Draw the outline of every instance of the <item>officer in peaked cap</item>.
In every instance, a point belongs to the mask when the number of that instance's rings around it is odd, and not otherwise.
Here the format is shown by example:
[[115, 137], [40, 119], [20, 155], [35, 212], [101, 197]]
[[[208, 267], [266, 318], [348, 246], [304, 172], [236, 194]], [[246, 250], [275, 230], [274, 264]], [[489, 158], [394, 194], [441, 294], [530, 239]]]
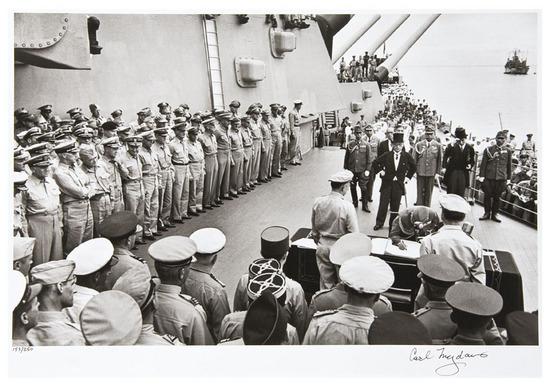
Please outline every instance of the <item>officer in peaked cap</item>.
[[78, 246], [67, 256], [67, 260], [75, 262], [75, 269], [74, 273], [77, 277], [77, 282], [74, 288], [73, 305], [62, 310], [72, 322], [79, 323], [79, 317], [82, 310], [87, 303], [94, 296], [100, 292], [111, 289], [106, 286], [106, 281], [111, 273], [113, 267], [118, 263], [118, 259], [113, 257], [113, 253], [114, 249], [112, 244], [108, 239], [102, 238], [96, 238], [87, 241]]
[[182, 117], [184, 114], [184, 109], [180, 106], [176, 107], [173, 112], [175, 116], [176, 117]]
[[[247, 286], [247, 295], [250, 307], [264, 292], [270, 292], [276, 301], [282, 307], [287, 320], [288, 318], [288, 309], [284, 308], [286, 300], [287, 280], [283, 274], [272, 271], [264, 271], [250, 280]], [[238, 311], [229, 314], [223, 318], [220, 330], [220, 335], [222, 339], [229, 339], [234, 340], [244, 335], [244, 324], [248, 311]], [[296, 328], [285, 321], [284, 328], [286, 332], [281, 343], [288, 345], [299, 345], [300, 341]], [[264, 323], [271, 324], [267, 319]]]
[[283, 344], [287, 339], [287, 317], [283, 308], [277, 301], [276, 297], [267, 289], [251, 304], [245, 318], [243, 325], [243, 340], [245, 345], [278, 345]]
[[29, 346], [26, 336], [27, 331], [36, 325], [38, 312], [38, 304], [36, 297], [42, 289], [42, 285], [38, 284], [28, 285], [26, 277], [19, 271], [13, 270], [9, 272], [8, 283], [9, 287], [9, 298], [10, 308], [13, 312], [12, 317], [13, 330], [12, 331], [12, 346]]
[[170, 218], [172, 206], [172, 197], [174, 173], [174, 168], [171, 161], [172, 156], [168, 142], [168, 128], [156, 128], [154, 131], [154, 142], [151, 147], [158, 160], [159, 169], [158, 204], [159, 208], [158, 215], [158, 225], [157, 227], [159, 231], [166, 231], [170, 228], [175, 228], [175, 225], [171, 224]]
[[159, 162], [157, 154], [152, 148], [155, 141], [154, 130], [148, 130], [143, 132], [139, 135], [142, 139], [142, 146], [139, 151], [139, 157], [142, 167], [144, 198], [144, 238], [150, 240], [155, 240], [155, 237], [162, 235], [158, 231], [159, 197], [159, 191], [158, 176], [160, 172], [159, 167]]
[[453, 337], [456, 331], [456, 325], [451, 319], [452, 308], [445, 300], [445, 295], [448, 289], [457, 282], [464, 278], [464, 270], [457, 262], [435, 254], [428, 254], [420, 257], [417, 263], [423, 288], [428, 301], [425, 307], [419, 309], [414, 312], [414, 316], [427, 328], [432, 338], [434, 344], [439, 344], [444, 343]]
[[356, 124], [353, 130], [355, 137], [348, 142], [344, 159], [344, 168], [352, 172], [354, 177], [351, 181], [351, 190], [352, 200], [354, 207], [358, 207], [357, 185], [359, 186], [362, 204], [362, 210], [366, 212], [371, 212], [368, 208], [367, 193], [367, 184], [369, 177], [371, 165], [370, 148], [366, 142], [362, 139], [363, 131], [360, 125]]
[[394, 273], [390, 266], [379, 258], [368, 256], [359, 256], [346, 260], [340, 268], [339, 275], [348, 295], [347, 302], [336, 310], [332, 310], [316, 313], [310, 323], [304, 339], [304, 344], [368, 344], [368, 332], [372, 323], [375, 319], [373, 309], [374, 303], [378, 300], [380, 295], [391, 287], [394, 281]]
[[118, 260], [117, 264], [111, 268], [111, 274], [106, 278], [105, 285], [105, 289], [112, 289], [114, 284], [124, 273], [132, 268], [137, 267], [146, 266], [146, 262], [142, 259], [134, 255], [130, 250], [135, 238], [136, 229], [138, 225], [138, 219], [136, 215], [129, 211], [122, 211], [114, 213], [106, 218], [103, 222], [99, 224], [99, 234], [103, 237], [108, 239], [113, 244], [113, 257]]
[[198, 139], [198, 140], [202, 146], [204, 157], [204, 163], [205, 171], [204, 176], [202, 209], [212, 209], [221, 206], [216, 202], [217, 196], [217, 186], [218, 164], [219, 166], [216, 135], [217, 130], [216, 125], [216, 119], [212, 114], [210, 116], [204, 119], [202, 123], [204, 128], [204, 132]]
[[538, 315], [537, 314], [520, 311], [515, 311], [508, 314], [505, 319], [504, 325], [506, 329], [508, 338], [507, 345], [538, 345], [539, 343]]
[[125, 293], [132, 297], [140, 308], [143, 322], [141, 331], [135, 345], [176, 345], [180, 343], [177, 337], [168, 335], [161, 336], [155, 331], [153, 323], [153, 318], [155, 310], [155, 305], [153, 301], [155, 297], [156, 282], [152, 279], [149, 271], [145, 265], [131, 269], [124, 273], [117, 281], [113, 287], [113, 290], [117, 290]]
[[116, 128], [116, 134], [121, 142], [126, 142], [126, 140], [130, 137], [136, 137], [131, 135], [130, 130], [131, 132], [131, 127], [128, 125], [122, 125], [122, 124]]
[[438, 141], [434, 139], [434, 130], [430, 127], [426, 127], [424, 139], [421, 140], [413, 146], [412, 153], [417, 169], [417, 195], [416, 204], [430, 207], [435, 177], [441, 174], [442, 163], [443, 159], [443, 147]]
[[101, 293], [93, 297], [86, 305], [82, 311], [80, 323], [83, 334], [88, 345], [100, 345], [104, 346], [125, 345], [134, 345], [138, 339], [142, 328], [142, 319], [139, 307], [135, 301], [128, 295], [120, 291], [110, 290]]
[[197, 247], [197, 251], [195, 254], [196, 262], [192, 263], [186, 280], [183, 286], [183, 292], [197, 299], [204, 308], [207, 315], [207, 323], [215, 341], [219, 336], [220, 324], [225, 315], [231, 312], [225, 286], [212, 272], [214, 266], [218, 258], [218, 254], [224, 247], [226, 243], [226, 238], [223, 232], [216, 228], [204, 228], [196, 231], [190, 235], [190, 239], [194, 241]]
[[[122, 146], [117, 136], [116, 135], [111, 137], [104, 137], [98, 145], [98, 153], [101, 153], [102, 155], [97, 162], [97, 167], [102, 169], [107, 172], [108, 181], [111, 212], [118, 212], [124, 210], [124, 205], [122, 181], [121, 170], [118, 158], [119, 150]], [[99, 152], [100, 148], [103, 151]]]
[[[367, 235], [357, 232], [347, 234], [338, 239], [331, 249], [329, 259], [335, 265], [338, 271], [344, 262], [356, 256], [370, 255], [372, 248], [372, 244], [371, 240]], [[313, 296], [310, 303], [308, 313], [308, 324], [316, 312], [337, 309], [346, 303], [347, 299], [347, 294], [345, 290], [345, 285], [340, 281], [333, 288], [318, 291]], [[376, 317], [388, 312], [392, 311], [392, 306], [390, 301], [384, 296], [380, 294], [380, 299], [374, 303], [373, 310]]]
[[37, 139], [38, 136], [42, 134], [41, 128], [37, 127], [33, 127], [24, 132], [24, 133], [22, 137], [23, 140], [26, 144], [31, 145], [36, 143]]
[[176, 136], [169, 142], [168, 146], [171, 156], [171, 160], [174, 167], [174, 176], [172, 196], [171, 221], [177, 223], [183, 223], [184, 219], [191, 219], [188, 214], [190, 174], [189, 167], [189, 155], [186, 137], [186, 130], [188, 125], [186, 117], [178, 117], [174, 119], [174, 123], [172, 128]]
[[[330, 249], [339, 237], [351, 232], [359, 232], [358, 222], [356, 213], [352, 203], [345, 201], [344, 198], [349, 188], [349, 183], [353, 177], [353, 173], [348, 170], [342, 170], [330, 176], [329, 180], [331, 184], [332, 192], [327, 195], [319, 197], [315, 200], [312, 210], [312, 237], [317, 244], [316, 255], [317, 263], [320, 274], [320, 289], [331, 289], [338, 281], [335, 267], [329, 260]], [[338, 220], [338, 219], [345, 219], [344, 223]]]
[[13, 270], [20, 271], [23, 275], [28, 276], [30, 268], [33, 262], [32, 259], [33, 251], [36, 239], [29, 237], [14, 237], [13, 242], [14, 245], [13, 250]]
[[449, 344], [456, 345], [486, 345], [484, 338], [486, 336], [488, 327], [492, 324], [492, 317], [498, 314], [502, 310], [503, 302], [501, 295], [497, 291], [482, 284], [474, 283], [459, 282], [449, 288], [445, 296], [446, 301], [452, 308], [451, 318], [457, 325], [457, 332]]
[[40, 142], [32, 145], [24, 149], [32, 156], [34, 156], [42, 154], [50, 154], [51, 148], [50, 144], [49, 144], [45, 142]]
[[196, 243], [188, 237], [180, 236], [171, 236], [160, 239], [149, 246], [148, 253], [155, 262], [155, 268], [161, 282], [157, 290], [155, 301], [156, 309], [154, 317], [154, 324], [159, 334], [169, 334], [177, 337], [182, 343], [190, 345], [202, 345], [215, 344], [206, 322], [207, 317], [203, 308], [196, 299], [182, 292], [182, 287], [186, 280], [190, 265], [195, 260], [194, 255], [198, 249]]
[[73, 305], [73, 296], [75, 277], [73, 273], [75, 268], [75, 262], [66, 260], [58, 260], [44, 263], [36, 266], [31, 269], [30, 274], [31, 284], [37, 283], [43, 286], [38, 296], [38, 300], [41, 308], [38, 314], [37, 323], [27, 334], [27, 339], [31, 345], [35, 346], [48, 345], [85, 345], [84, 339], [78, 325], [70, 322], [62, 311], [62, 309]]
[[189, 160], [189, 171], [191, 175], [189, 185], [189, 214], [195, 216], [207, 212], [203, 208], [204, 175], [205, 165], [205, 161], [203, 149], [201, 143], [197, 140], [200, 132], [199, 124], [193, 124], [197, 126], [191, 126], [188, 131], [187, 149]]
[[72, 118], [70, 119], [74, 119], [75, 116], [79, 114], [81, 115], [82, 114], [82, 110], [78, 107], [74, 107], [66, 112]]
[[55, 133], [57, 132], [51, 131], [49, 132], [43, 133], [37, 136], [36, 139], [37, 143], [46, 142], [51, 143], [51, 144], [55, 143]]
[[241, 122], [239, 117], [235, 116], [230, 120], [231, 130], [229, 130], [228, 135], [231, 145], [230, 162], [231, 166], [230, 171], [230, 195], [234, 198], [238, 198], [238, 195], [243, 195], [247, 193], [243, 191], [243, 177], [244, 155], [244, 148], [243, 139], [241, 131]]
[[241, 105], [239, 101], [237, 100], [233, 100], [229, 105], [230, 111], [232, 115], [232, 117], [238, 117], [238, 109], [239, 109]]
[[380, 345], [432, 345], [432, 340], [430, 334], [424, 325], [413, 316], [405, 312], [397, 311], [384, 314], [375, 320], [370, 327], [368, 334], [368, 340], [369, 344]]

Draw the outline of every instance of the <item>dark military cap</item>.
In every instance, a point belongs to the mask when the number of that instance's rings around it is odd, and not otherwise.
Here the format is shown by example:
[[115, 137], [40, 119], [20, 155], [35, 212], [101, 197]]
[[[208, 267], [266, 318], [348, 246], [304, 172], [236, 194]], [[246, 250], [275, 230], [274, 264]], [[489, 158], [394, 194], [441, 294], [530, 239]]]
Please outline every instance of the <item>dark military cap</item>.
[[80, 122], [76, 124], [72, 127], [73, 132], [75, 132], [80, 129], [87, 128], [87, 123], [85, 122]]
[[49, 148], [49, 144], [45, 142], [40, 142], [42, 143], [37, 143], [30, 146], [24, 149], [32, 156], [34, 156], [40, 154], [45, 154], [43, 153], [49, 154], [50, 152]]
[[103, 139], [100, 144], [104, 146], [115, 148], [117, 148], [121, 147], [121, 144], [117, 136], [113, 136], [113, 137]]
[[156, 128], [158, 129], [154, 129], [153, 131], [155, 135], [166, 136], [168, 133], [168, 129], [166, 128]]
[[230, 119], [231, 124], [235, 124], [239, 123], [239, 124], [241, 123], [241, 119], [238, 117], [234, 117]]
[[262, 115], [269, 115], [270, 113], [270, 112], [264, 109], [262, 109], [261, 112]]
[[111, 240], [123, 238], [135, 233], [136, 228], [138, 224], [138, 217], [133, 212], [127, 211], [120, 211], [114, 213], [106, 218], [99, 224], [98, 229], [99, 234], [104, 237]]
[[160, 103], [156, 106], [160, 109], [166, 107], [167, 107], [170, 105], [166, 102], [162, 102]]
[[508, 314], [505, 318], [504, 326], [506, 328], [508, 339], [507, 345], [538, 345], [539, 341], [538, 334], [538, 316], [535, 314], [522, 311], [515, 311]]
[[449, 288], [445, 296], [447, 303], [454, 309], [466, 313], [481, 317], [491, 317], [497, 314], [501, 311], [503, 304], [503, 300], [500, 294], [493, 289], [482, 284], [466, 282], [459, 282]]
[[188, 131], [189, 134], [198, 134], [199, 132], [199, 128], [195, 127], [193, 127], [193, 126], [189, 128]]
[[436, 285], [449, 287], [456, 282], [464, 278], [466, 275], [463, 268], [458, 263], [451, 259], [435, 254], [422, 255], [418, 260], [417, 265], [419, 270], [425, 280]]
[[261, 258], [253, 261], [249, 266], [248, 272], [249, 278], [253, 278], [259, 274], [265, 272], [280, 272], [281, 268], [280, 263], [276, 259], [268, 258]]
[[229, 105], [229, 106], [237, 108], [239, 108], [241, 104], [240, 103], [238, 100], [233, 100]]
[[287, 331], [287, 316], [283, 306], [278, 302], [276, 297], [268, 290], [264, 290], [258, 298], [251, 303], [245, 317], [243, 325], [243, 340], [246, 345], [276, 345], [280, 344], [286, 339]]
[[115, 122], [111, 121], [104, 122], [101, 126], [103, 130], [115, 131], [116, 130], [118, 126]]
[[202, 121], [203, 120], [199, 117], [201, 116], [193, 116], [190, 121], [193, 123], [201, 123]]
[[44, 105], [38, 108], [38, 110], [42, 112], [43, 111], [52, 111], [52, 105], [48, 104], [46, 105]]
[[116, 133], [121, 132], [129, 132], [131, 128], [129, 125], [124, 125], [122, 126], [118, 126], [116, 130], [118, 132]]
[[505, 131], [498, 131], [495, 137], [497, 139], [499, 138], [506, 139], [507, 135]]
[[92, 129], [88, 127], [83, 127], [74, 131], [74, 135], [81, 138], [92, 138], [94, 134], [93, 129]]
[[212, 116], [211, 116], [207, 118], [202, 121], [202, 123], [203, 125], [210, 124], [213, 126], [214, 124], [215, 118]]
[[260, 114], [260, 109], [256, 107], [252, 109], [251, 109], [249, 114]]
[[218, 114], [216, 118], [219, 120], [230, 120], [232, 117], [232, 113], [223, 111], [225, 112], [221, 112], [223, 113]]
[[266, 258], [279, 258], [288, 252], [290, 246], [289, 231], [287, 228], [280, 226], [270, 226], [263, 230], [261, 234], [261, 255]]
[[177, 108], [173, 110], [174, 114], [179, 115], [183, 115], [184, 111], [185, 110], [181, 107], [177, 107]]
[[38, 127], [33, 127], [24, 132], [23, 137], [24, 141], [25, 140], [32, 136], [37, 136], [41, 134], [42, 133], [40, 128]]
[[22, 107], [20, 108], [19, 108], [14, 111], [14, 115], [15, 117], [20, 118], [22, 116], [31, 114], [27, 111], [27, 109], [23, 107]]
[[368, 343], [372, 345], [432, 345], [432, 340], [430, 334], [424, 324], [411, 314], [399, 311], [388, 312], [381, 315], [376, 318], [369, 329], [368, 338]]
[[205, 112], [200, 113], [200, 116], [201, 120], [204, 120], [208, 118], [212, 117], [213, 113], [209, 111], [205, 111]]
[[54, 147], [54, 151], [58, 154], [67, 153], [78, 153], [78, 147], [76, 141], [75, 141], [71, 139], [69, 140], [63, 141], [58, 144]]
[[122, 109], [117, 109], [115, 110], [111, 113], [111, 116], [114, 118], [120, 117], [121, 116], [123, 112]]
[[89, 104], [89, 110], [91, 111], [95, 111], [95, 110], [99, 111], [100, 109], [101, 108], [97, 105], [93, 103], [91, 104]]
[[29, 165], [31, 167], [35, 166], [40, 167], [46, 167], [52, 165], [52, 163], [49, 154], [43, 153], [32, 157], [25, 161], [25, 164]]
[[136, 147], [140, 146], [142, 142], [142, 138], [138, 135], [139, 136], [130, 136], [128, 137], [124, 140], [127, 145], [132, 147]]
[[184, 109], [189, 109], [189, 106], [186, 104], [180, 104], [179, 106], [183, 108]]
[[160, 126], [165, 126], [168, 122], [168, 120], [163, 116], [158, 116], [154, 118], [155, 123]]
[[73, 115], [77, 114], [82, 113], [82, 111], [79, 107], [75, 107], [71, 109], [66, 112], [68, 114], [72, 117]]
[[51, 133], [54, 133], [54, 137], [56, 142], [65, 139], [70, 139], [71, 137], [72, 132], [70, 129], [70, 127], [63, 127]]
[[16, 147], [18, 148], [14, 149], [14, 160], [21, 161], [27, 160], [28, 159], [30, 155], [29, 154], [25, 149], [21, 147]]
[[187, 125], [187, 119], [184, 117], [178, 117], [174, 119], [172, 129], [177, 130], [185, 130]]
[[272, 103], [271, 105], [270, 103], [270, 108], [279, 108], [280, 105], [277, 103]]

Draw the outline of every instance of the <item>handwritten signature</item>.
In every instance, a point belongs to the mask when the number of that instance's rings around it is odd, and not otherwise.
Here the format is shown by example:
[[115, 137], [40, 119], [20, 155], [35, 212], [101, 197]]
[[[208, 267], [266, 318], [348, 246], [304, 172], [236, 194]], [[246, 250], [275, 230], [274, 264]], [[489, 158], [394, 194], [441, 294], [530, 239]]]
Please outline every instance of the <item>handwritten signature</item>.
[[462, 368], [466, 367], [468, 361], [475, 359], [484, 359], [488, 357], [487, 352], [469, 352], [462, 350], [453, 351], [448, 348], [438, 348], [434, 350], [427, 350], [423, 351], [415, 347], [414, 346], [409, 355], [409, 362], [417, 362], [432, 361], [443, 362], [443, 364], [438, 364], [438, 366], [435, 370], [435, 373], [440, 376], [452, 376], [458, 374]]

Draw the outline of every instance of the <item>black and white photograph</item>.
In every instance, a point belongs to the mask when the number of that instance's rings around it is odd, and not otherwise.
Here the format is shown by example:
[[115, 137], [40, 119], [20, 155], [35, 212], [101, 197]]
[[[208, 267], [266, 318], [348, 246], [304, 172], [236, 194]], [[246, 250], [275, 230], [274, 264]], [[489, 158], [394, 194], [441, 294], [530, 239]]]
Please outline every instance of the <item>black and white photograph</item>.
[[[196, 4], [193, 10], [172, 4], [152, 9], [64, 3], [46, 5], [12, 4], [6, 15], [9, 31], [4, 62], [7, 85], [2, 111], [13, 120], [13, 134], [4, 139], [6, 202], [10, 213], [5, 213], [5, 253], [14, 257], [5, 277], [8, 310], [5, 315], [10, 377], [166, 376], [241, 377], [248, 367], [256, 377], [300, 376], [335, 377], [334, 369], [345, 367], [354, 378], [425, 376], [445, 380], [467, 377], [542, 377], [542, 366], [542, 235], [539, 220], [539, 179], [543, 179], [542, 90], [542, 4], [525, 9], [457, 8], [376, 8], [376, 4], [325, 11], [318, 5], [275, 14], [268, 4], [227, 8]], [[187, 375], [176, 374], [185, 360]], [[50, 365], [70, 361], [71, 368]], [[268, 363], [281, 373], [268, 374]], [[102, 369], [88, 372], [91, 363]], [[110, 359], [125, 358], [116, 366]]]

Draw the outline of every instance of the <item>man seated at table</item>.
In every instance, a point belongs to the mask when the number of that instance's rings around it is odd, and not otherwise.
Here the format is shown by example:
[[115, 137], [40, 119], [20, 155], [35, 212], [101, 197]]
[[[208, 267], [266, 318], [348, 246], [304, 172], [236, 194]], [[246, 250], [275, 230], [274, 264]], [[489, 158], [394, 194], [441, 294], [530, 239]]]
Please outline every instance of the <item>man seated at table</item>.
[[431, 208], [423, 206], [414, 206], [400, 211], [394, 220], [390, 229], [389, 236], [393, 244], [397, 246], [402, 250], [406, 250], [406, 246], [403, 240], [419, 241], [419, 239], [437, 231], [441, 225], [440, 219], [437, 213]]

